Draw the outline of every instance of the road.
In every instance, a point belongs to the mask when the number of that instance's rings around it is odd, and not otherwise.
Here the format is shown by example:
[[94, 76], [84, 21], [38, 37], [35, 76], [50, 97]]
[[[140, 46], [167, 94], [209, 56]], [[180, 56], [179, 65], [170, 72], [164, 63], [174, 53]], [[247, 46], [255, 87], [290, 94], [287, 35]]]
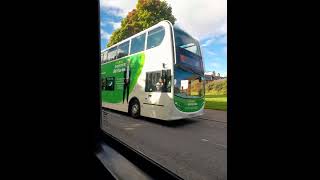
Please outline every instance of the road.
[[122, 141], [175, 173], [186, 180], [218, 180], [227, 179], [227, 113], [222, 111], [206, 110], [205, 115], [195, 118], [169, 122], [148, 118], [142, 117], [138, 119], [134, 119], [130, 117], [125, 113], [103, 109], [104, 116], [102, 123], [102, 128], [109, 133], [118, 138]]

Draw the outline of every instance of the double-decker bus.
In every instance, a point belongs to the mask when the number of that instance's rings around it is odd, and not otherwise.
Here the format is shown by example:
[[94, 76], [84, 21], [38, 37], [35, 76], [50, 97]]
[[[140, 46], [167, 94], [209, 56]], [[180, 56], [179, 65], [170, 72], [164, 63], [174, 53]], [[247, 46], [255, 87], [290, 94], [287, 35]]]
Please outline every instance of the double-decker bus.
[[120, 111], [127, 112], [133, 117], [144, 116], [164, 120], [174, 120], [198, 116], [203, 114], [203, 109], [205, 104], [204, 77], [204, 68], [199, 41], [194, 38], [180, 28], [172, 25], [169, 21], [165, 20], [120, 42], [108, 48], [101, 51], [101, 95], [103, 107]]

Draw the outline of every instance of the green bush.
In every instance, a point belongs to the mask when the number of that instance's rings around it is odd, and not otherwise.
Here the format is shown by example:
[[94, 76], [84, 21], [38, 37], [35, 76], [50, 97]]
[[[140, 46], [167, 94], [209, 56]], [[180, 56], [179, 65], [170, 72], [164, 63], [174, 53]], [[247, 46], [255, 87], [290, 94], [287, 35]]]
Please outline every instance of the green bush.
[[206, 94], [217, 95], [227, 95], [227, 80], [219, 80], [217, 81], [207, 81], [205, 88], [206, 86]]

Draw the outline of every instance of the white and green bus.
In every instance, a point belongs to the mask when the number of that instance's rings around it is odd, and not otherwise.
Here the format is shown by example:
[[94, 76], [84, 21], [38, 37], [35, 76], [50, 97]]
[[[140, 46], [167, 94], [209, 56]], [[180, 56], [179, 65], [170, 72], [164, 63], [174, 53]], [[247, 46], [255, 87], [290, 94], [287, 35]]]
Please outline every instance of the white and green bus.
[[204, 67], [199, 42], [194, 38], [184, 31], [165, 20], [106, 49], [101, 52], [101, 70], [102, 106], [106, 108], [127, 112], [134, 117], [144, 116], [164, 120], [174, 120], [193, 117], [202, 115], [205, 102], [204, 97]]

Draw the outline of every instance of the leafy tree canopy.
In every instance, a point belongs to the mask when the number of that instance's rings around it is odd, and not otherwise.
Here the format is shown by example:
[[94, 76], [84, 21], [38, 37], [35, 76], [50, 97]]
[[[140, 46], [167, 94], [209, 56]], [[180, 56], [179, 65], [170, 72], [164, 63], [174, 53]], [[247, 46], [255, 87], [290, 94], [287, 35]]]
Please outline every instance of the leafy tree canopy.
[[128, 14], [121, 22], [121, 27], [115, 30], [112, 34], [107, 45], [108, 48], [113, 45], [122, 40], [127, 38], [152, 26], [163, 20], [169, 20], [173, 25], [177, 19], [172, 15], [172, 8], [168, 5], [166, 1], [156, 0], [138, 0], [138, 2], [135, 9], [128, 13]]

